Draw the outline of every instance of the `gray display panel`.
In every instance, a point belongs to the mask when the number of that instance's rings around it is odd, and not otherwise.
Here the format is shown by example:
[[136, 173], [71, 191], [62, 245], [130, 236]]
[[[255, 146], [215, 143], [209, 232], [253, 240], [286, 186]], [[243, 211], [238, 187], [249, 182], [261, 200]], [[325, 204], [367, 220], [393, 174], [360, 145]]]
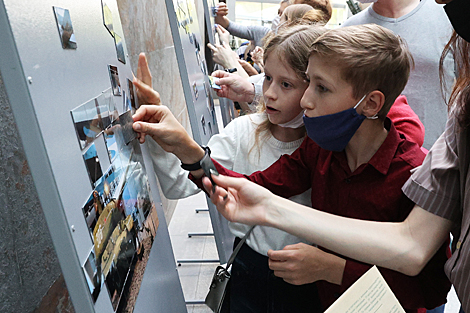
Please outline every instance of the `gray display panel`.
[[208, 69], [201, 49], [204, 49], [198, 24], [197, 14], [193, 0], [166, 0], [166, 3], [170, 24], [173, 39], [187, 107], [193, 135], [194, 138], [199, 144], [206, 145], [212, 135], [218, 133], [218, 126], [208, 76]]
[[[205, 23], [207, 34], [205, 45], [209, 42], [213, 45], [215, 45], [218, 35], [215, 29], [215, 25], [216, 5], [217, 4], [216, 0], [202, 0], [204, 8]], [[233, 101], [229, 99], [220, 97], [219, 101], [224, 128], [231, 120], [235, 118], [235, 110]], [[212, 72], [218, 69], [223, 69], [222, 67], [211, 60], [211, 62], [207, 61], [207, 64], [212, 64], [214, 68], [209, 68], [209, 72]], [[207, 50], [206, 60], [212, 59], [212, 52]]]
[[[211, 92], [205, 60], [201, 58], [201, 39], [196, 12], [193, 0], [166, 0], [168, 14], [180, 73], [194, 139], [200, 144], [206, 145], [212, 135], [218, 133], [218, 128], [214, 128], [217, 124], [214, 105], [213, 107]], [[208, 198], [207, 201], [220, 262], [225, 264], [231, 255], [233, 240], [234, 238], [229, 229], [227, 220], [217, 211], [215, 207]], [[194, 86], [203, 86], [204, 91], [200, 92], [200, 88], [194, 88]], [[209, 123], [209, 120], [213, 125], [208, 127]], [[211, 103], [212, 107], [204, 104]], [[198, 91], [200, 96], [196, 96]]]
[[[1, 0], [0, 5], [0, 68], [31, 171], [74, 307], [77, 312], [109, 312], [131, 310], [140, 297], [153, 299], [144, 306], [136, 304], [134, 312], [149, 312], [148, 307], [159, 308], [159, 312], [186, 312], [184, 301], [176, 270], [156, 183], [147, 181], [144, 158], [131, 127], [132, 88], [127, 81], [133, 77], [126, 57], [126, 48], [116, 2], [82, 1], [35, 1]], [[164, 287], [153, 284], [153, 290], [139, 290], [139, 285], [150, 285], [146, 282], [157, 274], [165, 278]], [[108, 7], [107, 14], [112, 16], [112, 23], [104, 19], [104, 7]], [[159, 248], [159, 256], [152, 252]]]

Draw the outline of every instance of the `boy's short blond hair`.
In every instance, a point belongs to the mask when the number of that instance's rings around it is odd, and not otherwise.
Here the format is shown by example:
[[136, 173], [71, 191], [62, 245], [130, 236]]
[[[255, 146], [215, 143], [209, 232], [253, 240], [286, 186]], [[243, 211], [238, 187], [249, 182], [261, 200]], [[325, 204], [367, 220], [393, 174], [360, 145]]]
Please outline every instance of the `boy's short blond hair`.
[[386, 28], [373, 24], [365, 24], [340, 28], [328, 31], [317, 39], [312, 46], [311, 55], [317, 55], [333, 65], [340, 68], [342, 78], [353, 87], [353, 97], [359, 98], [375, 90], [381, 91], [385, 97], [385, 102], [378, 115], [383, 121], [395, 100], [403, 90], [408, 80], [410, 69], [414, 63], [405, 41]]

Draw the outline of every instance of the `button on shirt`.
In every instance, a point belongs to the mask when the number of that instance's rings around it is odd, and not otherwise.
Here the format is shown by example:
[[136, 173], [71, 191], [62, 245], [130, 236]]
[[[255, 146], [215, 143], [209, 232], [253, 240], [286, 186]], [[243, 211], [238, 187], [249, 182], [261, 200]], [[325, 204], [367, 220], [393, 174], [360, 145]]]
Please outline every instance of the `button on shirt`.
[[[342, 216], [368, 220], [394, 222], [403, 221], [415, 205], [402, 193], [401, 188], [410, 176], [410, 171], [423, 162], [424, 154], [417, 145], [407, 140], [397, 132], [390, 120], [386, 119], [385, 126], [389, 132], [384, 142], [369, 162], [358, 167], [355, 171], [351, 172], [344, 152], [333, 152], [322, 149], [307, 137], [299, 148], [290, 156], [284, 155], [266, 170], [248, 175], [241, 175], [226, 169], [214, 162], [220, 174], [232, 176], [245, 177], [265, 187], [277, 195], [287, 198], [301, 193], [312, 187], [312, 206], [319, 210]], [[390, 270], [381, 268], [381, 272], [402, 305], [410, 313], [419, 308], [433, 308], [445, 302], [450, 285], [443, 271], [443, 266], [447, 259], [444, 244], [435, 256], [418, 276], [412, 277]], [[325, 309], [335, 301], [335, 293], [342, 293], [372, 266], [342, 257], [347, 260], [341, 286], [318, 281], [318, 289]]]

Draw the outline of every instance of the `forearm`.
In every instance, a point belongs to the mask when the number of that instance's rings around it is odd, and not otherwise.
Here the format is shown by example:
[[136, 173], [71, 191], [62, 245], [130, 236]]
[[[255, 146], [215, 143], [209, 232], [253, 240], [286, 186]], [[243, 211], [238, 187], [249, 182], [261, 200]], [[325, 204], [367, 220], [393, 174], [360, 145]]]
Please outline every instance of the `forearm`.
[[159, 182], [164, 195], [169, 199], [181, 199], [196, 194], [201, 190], [188, 179], [188, 172], [182, 169], [180, 165], [181, 161], [174, 155], [165, 151], [153, 140], [148, 141], [149, 150], [152, 160], [154, 170]]
[[230, 21], [226, 16], [221, 16], [217, 15], [214, 20], [215, 22], [215, 24], [219, 24], [220, 25], [226, 29], [229, 27]]
[[[401, 223], [394, 223], [374, 222], [341, 217], [316, 210], [299, 205], [277, 196], [272, 196], [268, 205], [272, 209], [267, 211], [265, 225], [275, 227], [308, 240], [328, 249], [359, 261], [380, 266], [401, 272], [408, 275], [416, 275], [439, 248], [445, 239], [451, 226], [450, 222], [421, 209], [413, 209], [412, 219]], [[437, 236], [429, 236], [429, 232], [434, 234]]]

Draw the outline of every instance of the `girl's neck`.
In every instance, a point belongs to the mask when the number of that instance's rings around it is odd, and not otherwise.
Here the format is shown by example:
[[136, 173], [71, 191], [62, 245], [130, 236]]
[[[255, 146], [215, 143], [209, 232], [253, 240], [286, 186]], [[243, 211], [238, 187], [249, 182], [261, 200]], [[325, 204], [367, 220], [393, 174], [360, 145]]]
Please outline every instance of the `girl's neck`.
[[392, 18], [399, 18], [409, 13], [416, 8], [419, 4], [421, 0], [382, 0], [372, 5], [373, 10], [378, 14], [385, 17]]
[[365, 120], [353, 137], [352, 137], [345, 150], [349, 167], [352, 173], [360, 166], [370, 161], [370, 159], [374, 156], [385, 140], [389, 132], [384, 128], [383, 121], [377, 120]]
[[273, 136], [278, 140], [282, 142], [289, 142], [294, 141], [300, 139], [304, 137], [306, 132], [304, 127], [303, 126], [299, 128], [293, 129], [295, 128], [282, 127], [278, 125], [271, 125], [271, 126], [270, 130]]

